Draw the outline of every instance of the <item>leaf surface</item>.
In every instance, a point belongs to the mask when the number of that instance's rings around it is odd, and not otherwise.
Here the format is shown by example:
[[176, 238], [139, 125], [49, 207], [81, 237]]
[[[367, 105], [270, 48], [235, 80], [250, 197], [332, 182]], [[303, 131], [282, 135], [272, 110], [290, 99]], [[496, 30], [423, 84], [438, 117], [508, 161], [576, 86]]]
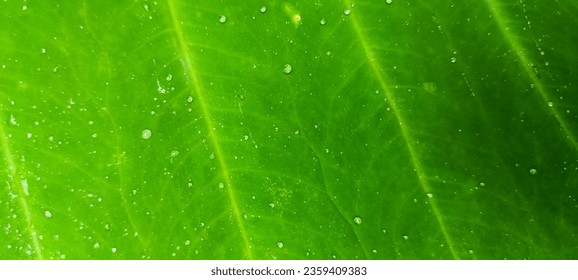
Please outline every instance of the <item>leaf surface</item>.
[[2, 151], [0, 201], [0, 259], [574, 259], [578, 257], [578, 142], [577, 51], [578, 6], [571, 1], [400, 1], [96, 1], [7, 1], [0, 2], [0, 138]]

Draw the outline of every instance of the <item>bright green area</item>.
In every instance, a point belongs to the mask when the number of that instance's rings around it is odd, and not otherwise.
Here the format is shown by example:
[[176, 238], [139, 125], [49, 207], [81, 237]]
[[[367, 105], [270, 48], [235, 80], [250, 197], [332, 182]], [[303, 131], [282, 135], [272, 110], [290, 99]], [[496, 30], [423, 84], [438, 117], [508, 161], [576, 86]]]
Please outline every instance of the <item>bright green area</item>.
[[574, 1], [487, 0], [483, 1], [355, 1], [303, 0], [297, 1], [177, 0], [141, 1], [24, 1], [0, 0], [0, 259], [578, 259], [578, 238], [578, 3]]

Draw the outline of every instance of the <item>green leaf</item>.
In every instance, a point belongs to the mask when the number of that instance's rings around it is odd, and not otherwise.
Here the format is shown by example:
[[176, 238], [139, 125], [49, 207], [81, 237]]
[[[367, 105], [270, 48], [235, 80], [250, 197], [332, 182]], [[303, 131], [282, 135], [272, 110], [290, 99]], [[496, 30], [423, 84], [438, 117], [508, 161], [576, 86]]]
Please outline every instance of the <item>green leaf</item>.
[[573, 1], [448, 1], [351, 1], [5, 1], [0, 2], [0, 136], [2, 154], [0, 200], [0, 259], [574, 259], [578, 258], [578, 111], [577, 82], [578, 5]]

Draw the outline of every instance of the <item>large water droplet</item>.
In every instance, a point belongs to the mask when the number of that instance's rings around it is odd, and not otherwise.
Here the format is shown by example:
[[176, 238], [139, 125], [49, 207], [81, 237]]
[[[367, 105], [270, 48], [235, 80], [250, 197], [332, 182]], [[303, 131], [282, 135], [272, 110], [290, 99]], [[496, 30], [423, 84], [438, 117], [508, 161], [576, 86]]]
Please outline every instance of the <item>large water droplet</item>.
[[363, 222], [362, 221], [361, 217], [357, 216], [353, 218], [353, 220], [355, 224], [359, 225]]
[[151, 138], [152, 136], [152, 131], [149, 129], [144, 129], [141, 133], [141, 135], [142, 139], [147, 140]]
[[537, 170], [533, 168], [532, 167], [529, 171], [530, 174], [532, 175], [536, 175], [537, 174]]
[[265, 13], [267, 11], [267, 7], [266, 6], [262, 6], [260, 9], [261, 14], [262, 13]]
[[351, 10], [348, 8], [344, 10], [344, 14], [347, 16], [351, 14]]
[[219, 17], [219, 22], [221, 23], [225, 23], [227, 20], [226, 16], [222, 15]]
[[292, 71], [292, 66], [289, 64], [285, 64], [283, 67], [283, 72], [286, 74], [290, 74]]
[[47, 218], [52, 218], [53, 216], [51, 212], [52, 211], [47, 210], [44, 212], [44, 216]]

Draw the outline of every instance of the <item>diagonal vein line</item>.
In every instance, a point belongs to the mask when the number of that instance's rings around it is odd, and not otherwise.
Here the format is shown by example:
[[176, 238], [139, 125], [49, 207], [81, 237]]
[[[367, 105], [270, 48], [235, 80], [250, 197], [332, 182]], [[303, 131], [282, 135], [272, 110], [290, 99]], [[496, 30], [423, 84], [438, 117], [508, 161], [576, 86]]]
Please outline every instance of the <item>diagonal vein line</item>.
[[[533, 64], [525, 53], [525, 50], [516, 38], [506, 26], [506, 20], [504, 14], [501, 9], [499, 4], [494, 0], [485, 0], [487, 5], [499, 27], [500, 30], [505, 39], [514, 51], [526, 75], [529, 77], [544, 103], [544, 104], [548, 103], [551, 99], [543, 84], [539, 79], [532, 68]], [[549, 110], [556, 120], [566, 135], [568, 140], [575, 150], [578, 150], [578, 143], [567, 123], [556, 109], [549, 106]]]
[[[374, 75], [378, 81], [381, 88], [384, 92], [392, 110], [398, 121], [400, 130], [407, 147], [410, 158], [421, 187], [424, 193], [431, 193], [431, 187], [427, 179], [421, 163], [415, 150], [413, 143], [415, 143], [410, 133], [404, 118], [393, 94], [390, 89], [384, 73], [382, 72], [374, 55], [367, 41], [366, 35], [362, 32], [362, 28], [353, 13], [349, 16], [355, 32], [363, 49], [363, 51]], [[459, 259], [445, 225], [443, 219], [436, 202], [432, 198], [429, 202], [436, 220], [445, 239], [449, 246], [450, 251], [454, 259]], [[346, 0], [346, 6], [351, 7], [351, 0]]]
[[14, 189], [14, 191], [20, 205], [21, 211], [25, 219], [26, 229], [28, 233], [29, 237], [32, 242], [32, 247], [37, 259], [44, 259], [41, 246], [32, 221], [32, 215], [26, 199], [26, 194], [23, 189], [22, 182], [17, 179], [18, 175], [17, 167], [9, 144], [7, 135], [5, 132], [3, 124], [0, 122], [0, 141], [5, 163], [8, 169], [8, 175], [13, 184], [14, 188], [13, 190], [10, 184], [7, 180], [10, 195]]
[[178, 47], [183, 60], [186, 73], [192, 84], [193, 93], [197, 99], [207, 127], [209, 141], [214, 148], [216, 157], [221, 168], [221, 172], [226, 185], [227, 192], [231, 207], [235, 220], [238, 225], [243, 240], [246, 257], [252, 259], [251, 245], [249, 240], [238, 204], [234, 188], [231, 180], [227, 163], [224, 158], [224, 153], [218, 140], [218, 136], [213, 129], [212, 117], [209, 111], [207, 102], [203, 93], [203, 90], [196, 72], [196, 68], [193, 64], [193, 60], [186, 46], [186, 41], [182, 31], [177, 8], [173, 0], [168, 0], [169, 10]]

